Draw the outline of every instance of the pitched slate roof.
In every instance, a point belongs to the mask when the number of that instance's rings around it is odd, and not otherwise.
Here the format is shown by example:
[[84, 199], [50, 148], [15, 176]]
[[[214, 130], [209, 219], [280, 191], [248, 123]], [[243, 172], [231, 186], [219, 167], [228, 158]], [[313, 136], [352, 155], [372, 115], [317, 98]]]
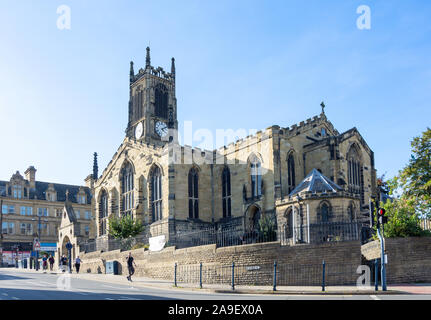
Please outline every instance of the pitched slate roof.
[[[57, 193], [57, 202], [64, 202], [66, 199], [66, 191], [69, 190], [69, 195], [68, 197], [70, 202], [77, 203], [77, 195], [81, 186], [52, 183], [54, 188]], [[36, 189], [30, 189], [29, 199], [35, 199], [46, 200], [45, 193], [51, 183], [46, 182], [36, 181], [35, 184]], [[91, 193], [89, 187], [82, 187], [86, 195], [86, 204], [91, 204]], [[6, 181], [0, 181], [0, 196], [6, 196]]]
[[67, 201], [64, 206], [64, 210], [66, 211], [67, 215], [69, 218], [70, 222], [77, 222], [77, 219], [75, 214], [74, 211], [73, 207], [71, 206], [69, 201]]
[[313, 169], [305, 178], [289, 195], [290, 196], [296, 195], [296, 194], [309, 191], [314, 192], [335, 192], [343, 190], [342, 188], [321, 173], [317, 169]]

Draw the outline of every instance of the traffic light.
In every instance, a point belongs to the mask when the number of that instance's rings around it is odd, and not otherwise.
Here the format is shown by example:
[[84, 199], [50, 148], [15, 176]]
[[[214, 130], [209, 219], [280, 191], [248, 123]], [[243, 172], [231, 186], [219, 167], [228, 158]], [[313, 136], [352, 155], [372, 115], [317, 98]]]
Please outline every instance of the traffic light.
[[378, 228], [380, 224], [384, 224], [387, 223], [388, 219], [387, 215], [386, 217], [385, 214], [386, 210], [383, 208], [378, 208], [377, 212], [378, 216], [378, 226], [377, 224]]

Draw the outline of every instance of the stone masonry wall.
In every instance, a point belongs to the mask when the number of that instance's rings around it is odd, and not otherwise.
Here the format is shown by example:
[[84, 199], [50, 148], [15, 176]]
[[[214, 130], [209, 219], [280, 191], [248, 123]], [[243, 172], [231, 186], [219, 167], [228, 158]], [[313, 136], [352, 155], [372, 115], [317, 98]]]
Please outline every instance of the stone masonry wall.
[[[292, 285], [298, 284], [293, 281], [306, 278], [314, 283], [321, 284], [321, 269], [322, 261], [325, 260], [328, 272], [327, 284], [354, 284], [358, 276], [355, 272], [361, 261], [360, 244], [357, 240], [350, 242], [328, 243], [316, 245], [310, 245], [282, 246], [277, 242], [217, 248], [214, 244], [210, 245], [180, 249], [173, 247], [168, 247], [159, 252], [153, 252], [141, 249], [131, 251], [137, 265], [135, 275], [156, 278], [173, 280], [174, 270], [174, 263], [178, 264], [178, 277], [186, 270], [184, 266], [188, 266], [187, 272], [194, 274], [195, 279], [198, 279], [199, 265], [202, 261], [206, 271], [206, 282], [215, 281], [215, 275], [223, 269], [228, 270], [233, 261], [238, 266], [259, 266], [261, 274], [257, 276], [261, 278], [267, 277], [272, 279], [273, 264], [276, 260], [281, 279], [287, 278], [287, 266], [293, 265], [298, 266], [292, 279], [287, 282]], [[94, 252], [81, 255], [82, 263], [81, 268], [83, 272], [96, 273], [105, 273], [105, 262], [115, 260], [119, 262], [119, 274], [127, 274], [126, 258], [129, 252], [116, 250], [108, 252]], [[227, 271], [223, 281], [229, 283], [230, 271]], [[214, 277], [210, 279], [208, 268], [213, 268]], [[340, 272], [335, 272], [335, 265]]]
[[[385, 251], [388, 257], [388, 261], [386, 275], [388, 284], [425, 282], [431, 282], [431, 237], [410, 237], [408, 238], [389, 238], [385, 240]], [[380, 257], [380, 245], [379, 241], [374, 241], [362, 246], [362, 254], [365, 260], [373, 260]]]

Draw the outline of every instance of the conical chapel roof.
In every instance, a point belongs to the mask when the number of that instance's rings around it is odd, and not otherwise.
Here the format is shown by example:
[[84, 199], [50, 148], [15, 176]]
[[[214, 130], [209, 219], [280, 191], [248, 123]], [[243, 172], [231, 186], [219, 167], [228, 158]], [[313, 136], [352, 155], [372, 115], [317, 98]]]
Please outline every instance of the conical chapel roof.
[[288, 196], [293, 196], [300, 193], [305, 192], [334, 192], [340, 191], [343, 189], [321, 173], [317, 169], [313, 169], [304, 179]]

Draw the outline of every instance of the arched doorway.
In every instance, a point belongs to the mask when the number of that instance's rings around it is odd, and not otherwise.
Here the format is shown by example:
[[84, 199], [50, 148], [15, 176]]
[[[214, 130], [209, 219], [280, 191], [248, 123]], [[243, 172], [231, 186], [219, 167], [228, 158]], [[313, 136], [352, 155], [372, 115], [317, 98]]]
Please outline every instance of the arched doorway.
[[247, 210], [245, 216], [245, 231], [248, 232], [258, 231], [259, 227], [259, 221], [261, 216], [261, 212], [260, 208], [256, 205], [251, 205]]
[[68, 236], [65, 236], [63, 239], [61, 247], [61, 249], [60, 258], [63, 254], [64, 255], [67, 257], [68, 257], [68, 251], [66, 247], [66, 244], [71, 241], [70, 240]]
[[289, 239], [293, 237], [293, 214], [293, 209], [291, 208], [289, 208], [285, 211], [284, 216], [285, 221], [284, 226], [284, 237], [287, 239]]

